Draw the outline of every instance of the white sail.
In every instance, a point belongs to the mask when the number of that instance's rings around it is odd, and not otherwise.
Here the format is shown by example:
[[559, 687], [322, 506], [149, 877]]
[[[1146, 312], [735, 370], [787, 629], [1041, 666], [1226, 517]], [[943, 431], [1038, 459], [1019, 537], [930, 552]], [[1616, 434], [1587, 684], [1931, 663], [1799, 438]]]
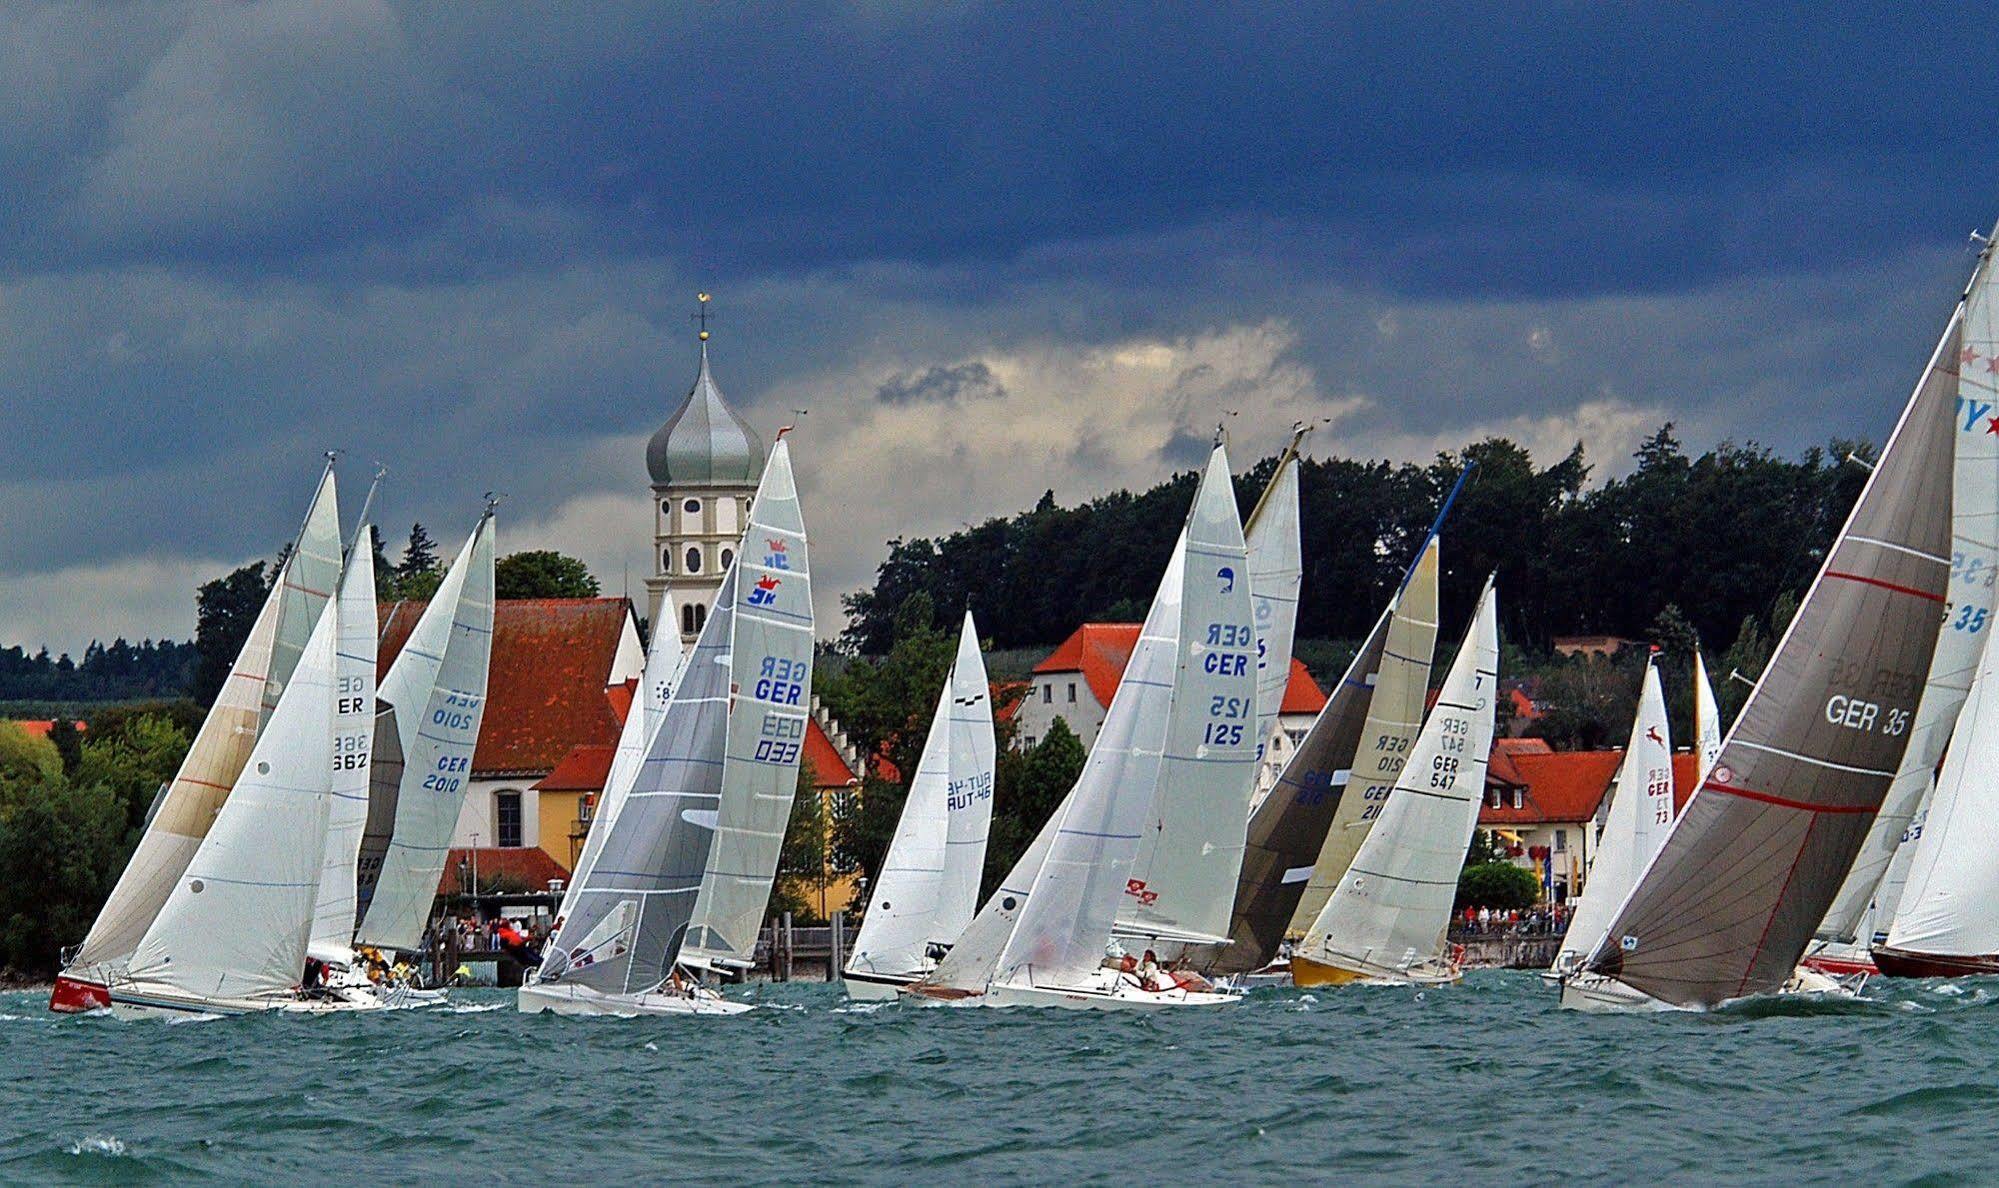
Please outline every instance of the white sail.
[[1439, 962], [1461, 868], [1476, 825], [1493, 731], [1498, 642], [1495, 596], [1489, 580], [1477, 607], [1474, 623], [1442, 686], [1438, 700], [1376, 822], [1327, 905], [1292, 954], [1294, 973], [1307, 962], [1363, 976], [1413, 976]]
[[[1121, 905], [1128, 897], [1141, 903], [1140, 928], [1152, 935], [1187, 935], [1198, 940], [1225, 932], [1247, 823], [1247, 779], [1253, 776], [1255, 749], [1247, 734], [1254, 720], [1254, 636], [1244, 573], [1245, 555], [1224, 450], [1217, 446], [1203, 477], [1180, 548], [1164, 578], [1080, 779], [1059, 811], [1060, 823], [999, 961], [996, 979], [1042, 986], [1080, 983], [1099, 968]], [[1153, 873], [1164, 880], [1157, 888], [1130, 876], [1143, 834], [1158, 854]], [[1213, 794], [1206, 805], [1189, 807], [1194, 772], [1204, 770]], [[1154, 805], [1155, 790], [1174, 785], [1165, 803]]]
[[[1266, 761], [1290, 677], [1296, 617], [1303, 570], [1300, 533], [1299, 466], [1295, 441], [1280, 458], [1277, 469], [1245, 526], [1251, 596], [1257, 643], [1257, 713], [1255, 734], [1258, 763]], [[1261, 799], [1260, 795], [1253, 798], [1252, 810]]]
[[1000, 960], [1050, 852], [1067, 806], [1067, 799], [1045, 824], [936, 968], [920, 980], [919, 986], [941, 998], [982, 994], [993, 979]]
[[124, 963], [130, 956], [183, 874], [241, 772], [260, 733], [267, 693], [288, 684], [300, 652], [296, 646], [277, 647], [281, 621], [290, 624], [301, 614], [308, 628], [339, 574], [339, 519], [334, 475], [329, 464], [321, 479], [295, 546], [275, 577], [271, 592], [179, 768], [148, 821], [143, 836], [69, 966], [80, 973]]
[[[1999, 564], [1999, 437], [1988, 430], [1999, 410], [1999, 375], [1982, 365], [1964, 365], [1957, 370], [1952, 471], [1952, 539], [1947, 612], [1942, 621], [1925, 686], [1909, 732], [1909, 744], [1865, 840], [1816, 935], [1818, 939], [1840, 943], [1869, 940], [1861, 927], [1863, 914], [1885, 889], [1890, 897], [1876, 917], [1885, 925], [1893, 917], [1902, 885], [1886, 886], [1886, 876], [1897, 848], [1930, 797], [1938, 762], [1958, 725], [1972, 678], [1989, 635], [1994, 606], [1993, 579]], [[1994, 302], [1988, 259], [1981, 259], [1962, 306], [1962, 349], [1985, 361], [1999, 348], [1999, 302]]]
[[749, 963], [769, 898], [797, 786], [799, 763], [809, 721], [814, 635], [807, 539], [786, 442], [781, 437], [773, 446], [752, 509], [753, 531], [736, 561], [738, 593], [730, 650], [734, 681], [716, 836], [681, 956], [691, 965], [741, 965]]
[[1720, 754], [1723, 732], [1717, 698], [1701, 652], [1696, 648], [1694, 655], [1694, 711], [1696, 738], [1697, 771], [1694, 785], [1697, 789], [1706, 778]]
[[[1593, 857], [1583, 891], [1554, 965], [1559, 969], [1575, 965], [1588, 956], [1601, 941], [1616, 910], [1670, 830], [1673, 813], [1672, 755], [1666, 705], [1656, 664], [1648, 659], [1632, 729], [1614, 787], [1604, 827]], [[1702, 677], [1697, 659], [1696, 685]]]
[[[1286, 932], [1301, 937], [1312, 925], [1343, 878], [1377, 820], [1407, 760], [1422, 723], [1437, 634], [1440, 541], [1434, 537], [1426, 543], [1397, 602], [1359, 738], [1346, 769], [1327, 772], [1332, 794], [1338, 798], [1315, 862], [1303, 871], [1285, 873], [1294, 879], [1303, 876], [1304, 884]], [[1304, 747], [1292, 760], [1298, 771], [1285, 777], [1304, 780], [1314, 769]]]
[[357, 868], [360, 845], [368, 811], [377, 663], [376, 605], [372, 548], [363, 547], [370, 539], [367, 523], [362, 523], [336, 594], [338, 619], [334, 673], [335, 704], [325, 842], [307, 955], [332, 964], [352, 964], [353, 954], [350, 945], [355, 921]]
[[417, 950], [447, 858], [451, 838], [466, 796], [485, 702], [494, 612], [494, 519], [489, 508], [460, 551], [381, 684], [380, 698], [392, 710], [377, 725], [393, 732], [394, 752], [402, 758], [393, 785], [393, 829], [371, 883], [364, 863], [362, 916], [356, 939], [384, 949]]
[[301, 979], [323, 855], [331, 780], [335, 709], [335, 669], [340, 611], [335, 604], [324, 609], [286, 689], [234, 789], [130, 961], [128, 992], [238, 1001], [289, 999]]
[[973, 920], [990, 823], [996, 754], [987, 677], [972, 616], [966, 612], [956, 656], [934, 713], [930, 731], [847, 967], [858, 972], [898, 975], [925, 970], [932, 946], [952, 946]]

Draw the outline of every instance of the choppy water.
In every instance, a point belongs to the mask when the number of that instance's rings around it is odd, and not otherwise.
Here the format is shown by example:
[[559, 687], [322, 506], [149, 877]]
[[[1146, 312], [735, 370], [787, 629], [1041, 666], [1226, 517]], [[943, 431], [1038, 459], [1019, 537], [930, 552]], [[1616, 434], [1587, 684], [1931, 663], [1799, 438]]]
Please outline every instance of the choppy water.
[[1877, 982], [1864, 1003], [1767, 1005], [1706, 1015], [1602, 1017], [1559, 1012], [1532, 974], [1480, 971], [1452, 990], [1259, 990], [1240, 1007], [1142, 1015], [851, 1006], [823, 983], [763, 988], [767, 1008], [733, 1019], [623, 1020], [520, 1016], [505, 992], [465, 992], [451, 1008], [360, 1016], [139, 1023], [45, 1015], [40, 995], [0, 994], [0, 1181], [444, 1182], [721, 1180], [727, 1182], [1089, 1181], [1127, 1183], [1568, 1179], [1887, 1182], [1989, 1177], [1999, 1111], [1999, 985]]

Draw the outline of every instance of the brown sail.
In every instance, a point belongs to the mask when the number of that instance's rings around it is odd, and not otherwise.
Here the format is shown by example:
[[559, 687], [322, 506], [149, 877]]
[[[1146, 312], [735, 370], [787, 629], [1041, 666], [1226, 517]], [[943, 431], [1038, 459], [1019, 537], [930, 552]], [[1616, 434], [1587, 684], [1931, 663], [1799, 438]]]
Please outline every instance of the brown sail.
[[1953, 415], [1959, 336], [1955, 317], [1832, 549], [1726, 741], [1715, 767], [1620, 910], [1588, 966], [1669, 1004], [1700, 1007], [1782, 987], [1792, 972], [1858, 851], [1900, 762], [1945, 609], [1949, 568]]

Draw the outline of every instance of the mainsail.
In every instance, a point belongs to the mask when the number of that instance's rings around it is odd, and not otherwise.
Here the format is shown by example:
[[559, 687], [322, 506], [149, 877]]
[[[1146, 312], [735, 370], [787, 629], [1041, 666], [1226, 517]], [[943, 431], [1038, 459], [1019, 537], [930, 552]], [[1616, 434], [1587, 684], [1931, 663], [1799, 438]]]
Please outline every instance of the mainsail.
[[381, 853], [379, 871], [363, 861], [359, 941], [382, 948], [410, 951], [418, 949], [465, 798], [485, 702], [494, 615], [494, 517], [490, 506], [460, 551], [381, 684], [380, 697], [394, 713], [377, 726], [391, 736], [387, 751], [396, 767], [394, 829]]
[[331, 780], [336, 696], [335, 673], [340, 610], [337, 604], [324, 607], [289, 683], [235, 787], [131, 959], [129, 992], [161, 991], [183, 997], [232, 1000], [289, 998], [302, 974], [323, 856]]
[[1673, 819], [1672, 753], [1666, 706], [1656, 662], [1648, 657], [1633, 725], [1613, 789], [1605, 824], [1589, 868], [1587, 880], [1554, 964], [1558, 970], [1574, 966], [1593, 952], [1641, 870], [1664, 841]]
[[956, 657], [938, 701], [924, 749], [860, 930], [848, 968], [865, 972], [903, 974], [923, 969], [931, 946], [954, 944], [973, 918], [990, 823], [996, 755], [988, 681], [970, 611], [963, 621]]
[[689, 964], [744, 965], [749, 962], [775, 877], [781, 847], [797, 787], [799, 762], [809, 722], [814, 633], [807, 541], [786, 442], [780, 437], [773, 447], [752, 506], [751, 529], [736, 562], [738, 596], [729, 651], [740, 675], [732, 692], [716, 834], [682, 953]]
[[1300, 531], [1298, 443], [1303, 434], [1302, 429], [1279, 458], [1277, 468], [1245, 525], [1250, 589], [1257, 641], [1257, 709], [1255, 736], [1259, 764], [1265, 762], [1290, 678], [1297, 608], [1303, 572]]
[[320, 876], [312, 917], [308, 955], [333, 964], [352, 964], [351, 942], [355, 920], [358, 853], [368, 812], [377, 661], [376, 606], [372, 549], [364, 546], [371, 538], [365, 521], [357, 534], [336, 595], [338, 626], [334, 664], [335, 701], [328, 798], [328, 815]]
[[[1875, 917], [1884, 927], [1894, 914], [1902, 885], [1887, 886], [1885, 877], [1898, 847], [1932, 793], [1939, 759], [1958, 724], [1969, 687], [1985, 645], [1994, 608], [1993, 581], [1999, 562], [1999, 436], [1992, 435], [1990, 420], [1999, 412], [1999, 376], [1985, 366], [1965, 367], [1959, 356], [1952, 472], [1952, 540], [1947, 613], [1943, 616], [1927, 681], [1910, 727], [1908, 747], [1863, 845], [1816, 935], [1818, 939], [1844, 944], [1871, 940], [1860, 929], [1871, 901], [1878, 903]], [[1962, 351], [1987, 362], [1999, 348], [1999, 306], [1992, 291], [1987, 248], [1962, 304]]]
[[1436, 637], [1439, 543], [1433, 536], [1419, 557], [1399, 601], [1368, 706], [1358, 748], [1354, 752], [1333, 816], [1288, 926], [1291, 935], [1302, 935], [1320, 915], [1374, 826], [1404, 766], [1421, 726]]
[[1956, 315], [1818, 574], [1723, 744], [1721, 755], [1586, 965], [1666, 1003], [1698, 1007], [1779, 988], [1787, 981], [1858, 851], [1903, 758], [1946, 604], [1951, 496], [1949, 471], [1959, 347]]
[[148, 821], [145, 832], [69, 967], [79, 971], [116, 965], [129, 958], [184, 873], [246, 763], [266, 717], [265, 706], [290, 682], [303, 642], [339, 575], [340, 540], [335, 479], [329, 462], [294, 547], [275, 576], [270, 594], [182, 763]]
[[1496, 598], [1489, 578], [1470, 630], [1376, 822], [1331, 897], [1293, 953], [1294, 967], [1306, 960], [1362, 975], [1401, 975], [1440, 959], [1460, 871], [1476, 825], [1494, 728], [1498, 651]]
[[711, 852], [724, 771], [722, 757], [732, 688], [738, 683], [738, 659], [728, 650], [738, 601], [738, 569], [731, 566], [617, 811], [592, 825], [592, 843], [579, 860], [540, 971], [540, 981], [570, 981], [610, 994], [638, 993], [658, 985], [670, 974]]
[[[1219, 918], [1206, 931], [1224, 929], [1240, 853], [1247, 812], [1247, 785], [1256, 757], [1247, 729], [1254, 720], [1254, 639], [1243, 572], [1244, 549], [1224, 451], [1218, 446], [1208, 462], [1187, 526], [1077, 784], [1058, 811], [1055, 830], [996, 965], [996, 981], [1021, 976], [1038, 985], [1079, 983], [1099, 968], [1123, 899], [1144, 899], [1153, 890], [1128, 876], [1143, 833], [1155, 834], [1166, 855], [1155, 867], [1173, 879], [1146, 908], [1197, 922], [1185, 931], [1199, 933], [1211, 908]], [[1151, 803], [1168, 770], [1176, 781], [1202, 769], [1220, 807], [1235, 815], [1231, 825], [1221, 812], [1180, 814], [1179, 792], [1159, 811]], [[1210, 864], [1229, 864], [1218, 902], [1211, 902]], [[1213, 848], [1184, 861], [1179, 849], [1189, 845]]]

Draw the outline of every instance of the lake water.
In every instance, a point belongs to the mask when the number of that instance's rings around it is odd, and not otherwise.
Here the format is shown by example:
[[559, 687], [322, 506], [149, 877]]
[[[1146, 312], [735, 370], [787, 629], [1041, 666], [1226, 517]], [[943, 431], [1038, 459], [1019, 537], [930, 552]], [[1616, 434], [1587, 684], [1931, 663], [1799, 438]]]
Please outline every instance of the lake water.
[[734, 1183], [1087, 1182], [1668, 1180], [1905, 1182], [1929, 1177], [1989, 1179], [1999, 1111], [1999, 985], [1877, 982], [1858, 1004], [1759, 1004], [1707, 1015], [1600, 1017], [1560, 1012], [1532, 974], [1481, 970], [1452, 989], [1259, 990], [1239, 1007], [1142, 1015], [845, 1005], [835, 986], [797, 983], [761, 989], [766, 1008], [734, 1019], [618, 1020], [519, 1016], [506, 992], [465, 991], [448, 1008], [337, 1017], [260, 1017], [149, 1024], [46, 1015], [39, 994], [0, 994], [0, 1182], [295, 1181], [386, 1183], [709, 1180]]

